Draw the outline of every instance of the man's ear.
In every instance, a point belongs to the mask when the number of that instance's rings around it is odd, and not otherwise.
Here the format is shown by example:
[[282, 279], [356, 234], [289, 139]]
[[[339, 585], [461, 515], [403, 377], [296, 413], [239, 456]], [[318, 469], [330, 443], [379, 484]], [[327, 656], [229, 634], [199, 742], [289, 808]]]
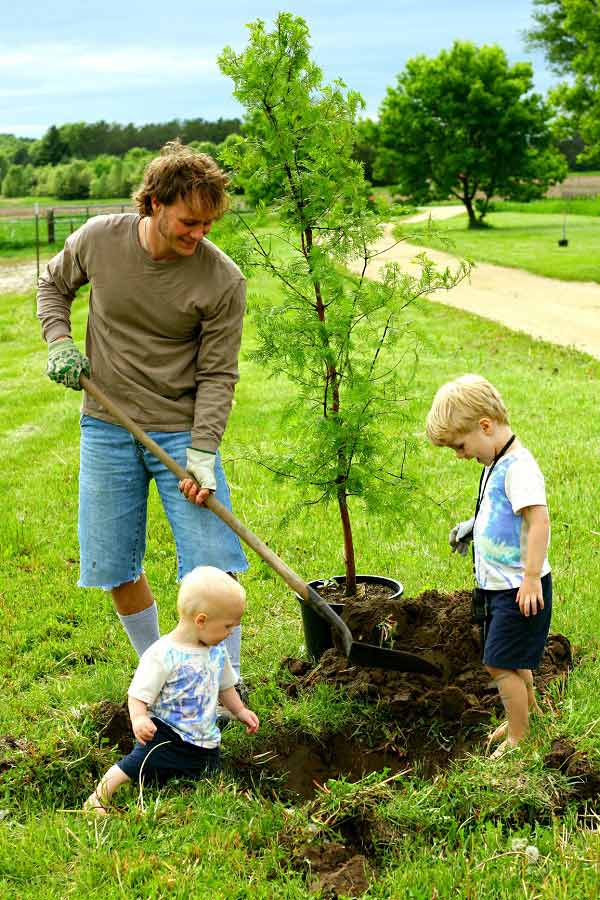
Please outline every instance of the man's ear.
[[199, 627], [201, 627], [205, 625], [207, 618], [206, 613], [200, 611], [194, 618], [194, 624]]
[[157, 211], [160, 207], [163, 204], [160, 204], [156, 197], [152, 196], [150, 199], [152, 210], [153, 213]]

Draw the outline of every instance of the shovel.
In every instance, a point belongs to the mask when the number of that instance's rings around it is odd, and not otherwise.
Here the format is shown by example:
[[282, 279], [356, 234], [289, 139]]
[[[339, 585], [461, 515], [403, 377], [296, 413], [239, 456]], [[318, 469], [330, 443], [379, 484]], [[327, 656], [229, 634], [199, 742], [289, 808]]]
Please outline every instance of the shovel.
[[[234, 516], [214, 495], [210, 494], [203, 504], [220, 518], [280, 576], [301, 598], [308, 605], [330, 624], [339, 637], [344, 652], [350, 665], [380, 668], [390, 670], [415, 672], [441, 676], [441, 670], [437, 665], [415, 654], [383, 648], [371, 644], [354, 641], [348, 627], [317, 592], [307, 584], [263, 542]], [[79, 380], [82, 387], [101, 404], [104, 409], [167, 467], [180, 480], [193, 477], [170, 456], [88, 378], [82, 374]]]

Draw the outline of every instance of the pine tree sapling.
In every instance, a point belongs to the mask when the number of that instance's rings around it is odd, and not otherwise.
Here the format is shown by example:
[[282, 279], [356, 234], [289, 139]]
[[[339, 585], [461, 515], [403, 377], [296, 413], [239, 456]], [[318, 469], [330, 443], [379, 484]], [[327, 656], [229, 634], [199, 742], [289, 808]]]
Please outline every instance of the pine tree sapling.
[[[422, 255], [420, 277], [409, 277], [396, 265], [388, 265], [379, 281], [364, 277], [372, 246], [381, 231], [369, 208], [362, 164], [353, 158], [357, 116], [363, 105], [361, 97], [339, 81], [324, 85], [322, 72], [311, 60], [307, 25], [302, 18], [281, 12], [271, 33], [260, 19], [250, 25], [249, 45], [240, 54], [226, 47], [219, 60], [222, 71], [234, 81], [234, 94], [247, 111], [243, 139], [229, 145], [226, 161], [252, 198], [265, 198], [278, 213], [284, 237], [278, 242], [243, 218], [253, 263], [271, 273], [281, 285], [279, 304], [257, 304], [258, 348], [253, 356], [296, 386], [289, 413], [298, 442], [269, 467], [302, 483], [303, 503], [337, 502], [343, 537], [347, 596], [356, 593], [356, 569], [349, 500], [359, 497], [370, 509], [402, 504], [410, 485], [403, 470], [400, 432], [394, 447], [381, 425], [402, 417], [405, 391], [415, 361], [405, 341], [408, 325], [401, 313], [412, 301], [435, 290], [451, 288], [466, 272], [440, 272]], [[362, 275], [349, 274], [347, 264], [363, 259]]]

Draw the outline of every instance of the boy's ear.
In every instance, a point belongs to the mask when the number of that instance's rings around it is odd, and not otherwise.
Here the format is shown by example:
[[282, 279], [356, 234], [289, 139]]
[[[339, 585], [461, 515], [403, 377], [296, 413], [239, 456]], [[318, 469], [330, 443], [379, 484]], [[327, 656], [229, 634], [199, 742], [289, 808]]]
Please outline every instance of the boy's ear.
[[489, 434], [493, 427], [493, 423], [491, 419], [486, 416], [482, 416], [479, 421], [479, 425], [484, 434]]
[[199, 612], [194, 618], [194, 624], [199, 627], [203, 626], [206, 622], [207, 616], [205, 612]]

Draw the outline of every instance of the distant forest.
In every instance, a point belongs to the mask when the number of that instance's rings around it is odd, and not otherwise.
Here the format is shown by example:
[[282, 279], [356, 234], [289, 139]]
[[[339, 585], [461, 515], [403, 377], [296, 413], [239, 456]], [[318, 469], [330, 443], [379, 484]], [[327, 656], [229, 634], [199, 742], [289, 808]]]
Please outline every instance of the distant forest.
[[142, 125], [111, 123], [102, 120], [94, 123], [79, 122], [50, 126], [41, 139], [23, 138], [10, 134], [0, 134], [0, 193], [5, 197], [34, 196], [55, 196], [61, 199], [77, 199], [119, 197], [127, 196], [139, 180], [145, 164], [165, 143], [176, 138], [218, 158], [219, 147], [242, 130], [241, 119], [220, 119], [212, 122], [197, 118]]

